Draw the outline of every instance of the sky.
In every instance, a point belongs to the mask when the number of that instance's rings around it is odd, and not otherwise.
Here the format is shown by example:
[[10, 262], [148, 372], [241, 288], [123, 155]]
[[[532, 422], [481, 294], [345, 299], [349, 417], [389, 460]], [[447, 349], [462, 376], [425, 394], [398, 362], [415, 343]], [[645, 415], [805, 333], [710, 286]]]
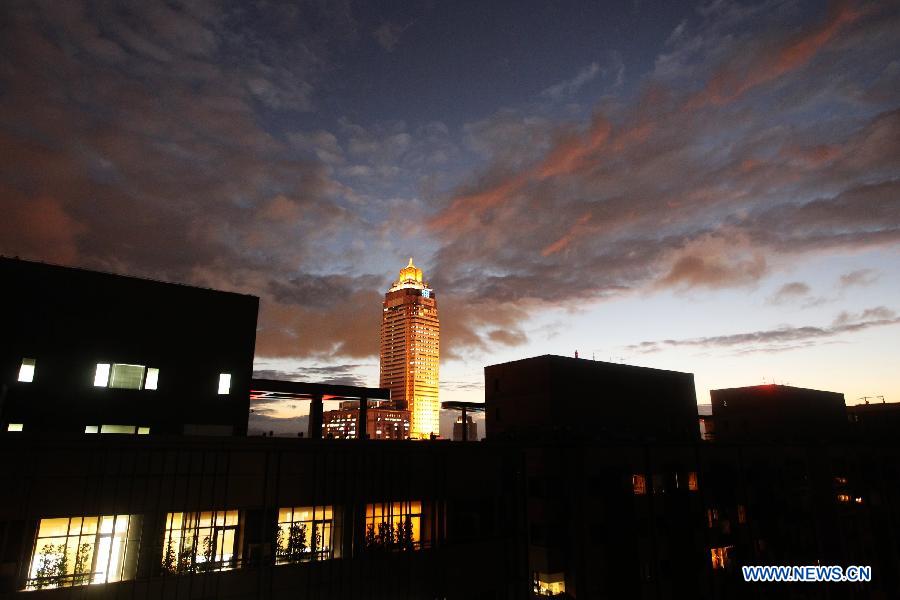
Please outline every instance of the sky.
[[[255, 368], [260, 376], [377, 386], [381, 299], [410, 256], [436, 292], [441, 322], [441, 400], [482, 401], [483, 366], [548, 353], [693, 372], [700, 404], [709, 402], [709, 390], [773, 382], [842, 392], [850, 404], [870, 395], [900, 402], [900, 10], [894, 1], [529, 2], [424, 1], [420, 2], [48, 2], [10, 0], [0, 10], [0, 254], [254, 294], [261, 297]], [[286, 432], [303, 428], [305, 407], [292, 404], [254, 405], [250, 428]]]

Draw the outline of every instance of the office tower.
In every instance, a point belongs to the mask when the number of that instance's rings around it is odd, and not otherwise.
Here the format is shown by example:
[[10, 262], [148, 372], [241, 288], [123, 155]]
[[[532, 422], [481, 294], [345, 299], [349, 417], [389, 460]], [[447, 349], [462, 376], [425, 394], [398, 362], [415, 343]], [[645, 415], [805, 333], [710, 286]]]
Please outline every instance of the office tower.
[[[409, 411], [395, 409], [390, 401], [381, 401], [369, 406], [366, 417], [366, 431], [368, 438], [377, 440], [394, 439], [400, 440], [408, 438], [410, 425]], [[357, 439], [359, 435], [359, 401], [346, 401], [341, 403], [339, 409], [325, 412], [323, 416], [322, 427], [322, 437], [332, 439]]]
[[400, 270], [398, 279], [386, 293], [383, 308], [381, 340], [380, 387], [390, 389], [392, 401], [398, 409], [410, 410], [410, 437], [414, 439], [424, 439], [439, 433], [438, 375], [439, 371], [439, 323], [435, 296], [433, 291], [423, 280], [422, 271], [414, 265], [411, 257], [409, 264]]

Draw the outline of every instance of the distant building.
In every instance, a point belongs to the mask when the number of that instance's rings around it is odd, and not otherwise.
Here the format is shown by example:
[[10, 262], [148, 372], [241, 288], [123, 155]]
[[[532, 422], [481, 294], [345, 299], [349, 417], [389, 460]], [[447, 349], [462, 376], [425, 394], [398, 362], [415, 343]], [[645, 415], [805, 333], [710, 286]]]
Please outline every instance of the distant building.
[[840, 437], [848, 434], [848, 420], [843, 394], [781, 385], [772, 384], [729, 389], [711, 390], [712, 412], [716, 441], [750, 440], [782, 440], [819, 439]]
[[247, 430], [250, 386], [255, 344], [258, 297], [15, 259], [0, 257], [0, 281], [5, 309], [0, 314], [0, 427], [33, 432], [191, 434], [245, 435]]
[[397, 409], [407, 409], [410, 413], [410, 437], [416, 439], [428, 439], [432, 434], [439, 435], [439, 419], [440, 407], [438, 395], [439, 367], [439, 323], [435, 293], [423, 280], [422, 271], [414, 265], [411, 257], [409, 264], [400, 271], [398, 279], [386, 294], [384, 300], [381, 332], [380, 381], [379, 388], [390, 388], [391, 398]]
[[892, 403], [878, 402], [880, 403], [850, 405], [846, 407], [851, 432], [857, 436], [867, 439], [900, 439], [900, 403]]
[[[466, 441], [478, 441], [478, 425], [471, 416], [466, 416]], [[462, 416], [458, 416], [453, 426], [453, 434], [452, 439], [455, 441], [463, 441], [463, 427]]]
[[700, 439], [697, 408], [693, 374], [551, 355], [546, 355], [517, 361], [485, 367], [486, 435], [488, 439], [571, 439], [696, 441]]
[[[389, 439], [400, 440], [409, 438], [410, 422], [410, 413], [406, 410], [400, 410], [393, 407], [391, 402], [382, 402], [369, 407], [367, 411], [367, 438], [380, 440]], [[346, 439], [358, 439], [359, 408], [358, 402], [348, 401], [342, 403], [339, 409], [325, 412], [323, 416], [322, 433], [323, 438]]]

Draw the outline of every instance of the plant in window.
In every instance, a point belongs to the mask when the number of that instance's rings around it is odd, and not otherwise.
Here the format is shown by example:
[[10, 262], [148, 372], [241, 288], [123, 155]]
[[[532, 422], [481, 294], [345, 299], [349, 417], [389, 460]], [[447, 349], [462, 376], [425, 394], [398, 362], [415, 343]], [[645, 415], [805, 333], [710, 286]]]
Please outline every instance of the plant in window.
[[307, 527], [305, 523], [292, 523], [289, 528], [288, 535], [288, 547], [287, 551], [289, 560], [293, 562], [301, 561], [307, 549]]
[[275, 543], [276, 551], [276, 562], [282, 562], [288, 560], [288, 553], [284, 543], [284, 533], [283, 528], [279, 526], [276, 532], [276, 545]]
[[162, 563], [162, 568], [165, 573], [174, 574], [177, 568], [176, 555], [171, 536], [167, 541]]
[[60, 578], [65, 575], [67, 564], [67, 560], [65, 554], [65, 543], [58, 546], [50, 544], [45, 544], [42, 548], [40, 554], [40, 565], [36, 571], [33, 587], [41, 589], [47, 586], [54, 586], [60, 584]]
[[313, 543], [312, 547], [313, 553], [312, 557], [314, 561], [316, 559], [316, 555], [322, 551], [322, 533], [320, 527], [314, 527], [313, 536]]
[[73, 577], [73, 585], [82, 585], [90, 582], [90, 570], [92, 554], [92, 544], [85, 542], [80, 545], [76, 553]]
[[402, 550], [413, 550], [413, 526], [411, 518], [408, 514], [403, 523], [398, 525], [397, 531], [398, 545]]
[[377, 548], [375, 532], [375, 527], [374, 523], [369, 523], [366, 525], [365, 540], [365, 547], [370, 550]]
[[178, 562], [176, 568], [177, 573], [193, 572], [194, 560], [194, 553], [192, 549], [192, 543], [186, 543], [178, 556]]
[[196, 565], [198, 571], [205, 572], [212, 570], [213, 548], [212, 541], [208, 535], [203, 538], [201, 543], [203, 560]]
[[392, 546], [394, 535], [394, 529], [392, 524], [383, 521], [378, 523], [378, 528], [377, 545], [381, 548], [386, 549]]

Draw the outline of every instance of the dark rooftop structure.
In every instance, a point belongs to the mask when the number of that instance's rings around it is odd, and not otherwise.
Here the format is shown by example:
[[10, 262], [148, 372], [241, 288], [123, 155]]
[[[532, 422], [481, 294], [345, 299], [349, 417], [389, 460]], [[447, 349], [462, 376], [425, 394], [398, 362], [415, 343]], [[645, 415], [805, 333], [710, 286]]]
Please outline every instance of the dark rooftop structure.
[[712, 410], [715, 431], [714, 436], [717, 441], [737, 440], [788, 440], [839, 438], [848, 434], [847, 414], [843, 394], [782, 385], [770, 384], [756, 386], [711, 390]]
[[693, 374], [551, 355], [544, 355], [485, 367], [486, 431], [487, 438], [528, 439], [543, 439], [550, 438], [573, 439], [699, 441], [699, 427]]

